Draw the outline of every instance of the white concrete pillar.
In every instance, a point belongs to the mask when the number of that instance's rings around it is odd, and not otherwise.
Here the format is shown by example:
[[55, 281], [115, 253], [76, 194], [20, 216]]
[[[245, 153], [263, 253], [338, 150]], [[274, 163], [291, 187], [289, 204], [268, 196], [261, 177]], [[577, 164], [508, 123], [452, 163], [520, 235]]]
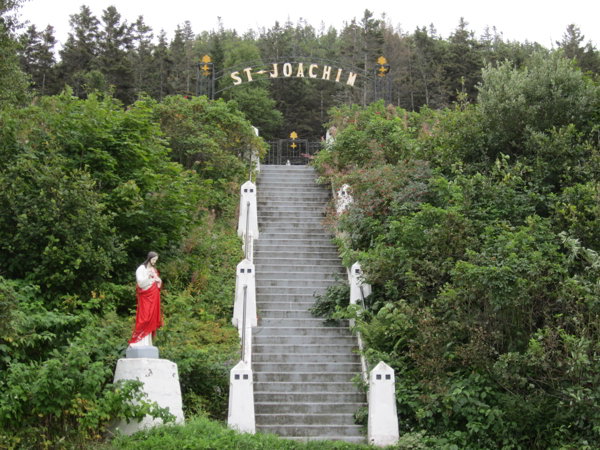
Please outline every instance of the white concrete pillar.
[[[349, 275], [350, 289], [350, 304], [362, 304], [363, 296], [366, 298], [371, 294], [372, 290], [371, 286], [369, 284], [363, 283], [362, 279], [363, 273], [361, 268], [360, 263], [356, 262], [356, 263], [352, 265]], [[360, 292], [362, 287], [362, 293]]]
[[247, 286], [246, 310], [248, 327], [253, 327], [257, 326], [256, 298], [255, 277], [255, 266], [249, 260], [245, 259], [237, 265], [234, 309], [233, 314], [232, 324], [237, 327], [241, 334], [242, 331], [243, 315], [244, 284]]
[[[175, 363], [165, 359], [143, 358], [127, 358], [118, 360], [114, 378], [114, 382], [121, 380], [138, 380], [143, 382], [143, 390], [147, 395], [147, 401], [156, 402], [163, 408], [168, 407], [171, 414], [175, 415], [177, 424], [183, 424], [184, 420], [182, 405], [182, 399], [177, 367]], [[130, 435], [138, 431], [162, 425], [162, 419], [154, 419], [148, 415], [139, 423], [135, 420], [131, 420], [129, 424], [124, 420], [114, 424], [111, 428], [113, 432], [118, 428], [124, 435]]]
[[370, 375], [368, 401], [369, 405], [368, 418], [368, 443], [381, 447], [383, 447], [396, 444], [399, 438], [399, 429], [397, 413], [395, 387], [395, 377], [394, 370], [382, 361], [371, 371]]
[[345, 184], [336, 192], [336, 210], [338, 215], [342, 214], [348, 207], [353, 201], [352, 197], [349, 193], [350, 185]]
[[239, 236], [244, 236], [246, 232], [246, 218], [248, 215], [248, 202], [250, 203], [249, 212], [249, 229], [253, 234], [253, 239], [259, 239], [258, 223], [257, 216], [257, 206], [256, 187], [254, 183], [248, 181], [241, 186], [240, 205], [240, 212], [237, 231]]
[[255, 425], [254, 399], [253, 390], [253, 376], [250, 364], [240, 361], [230, 372], [229, 410], [228, 413], [228, 426], [241, 432], [255, 434], [256, 430]]

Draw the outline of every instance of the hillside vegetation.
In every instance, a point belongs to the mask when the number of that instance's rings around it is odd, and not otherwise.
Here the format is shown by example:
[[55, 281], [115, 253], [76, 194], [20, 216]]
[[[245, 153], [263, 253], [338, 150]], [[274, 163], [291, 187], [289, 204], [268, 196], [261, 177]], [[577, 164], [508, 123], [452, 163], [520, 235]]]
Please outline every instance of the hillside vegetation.
[[343, 305], [332, 288], [330, 296], [320, 299], [320, 311], [337, 310], [333, 317], [356, 317], [371, 367], [381, 359], [396, 369], [396, 393], [401, 433], [420, 433], [428, 448], [472, 450], [497, 449], [595, 449], [600, 447], [600, 416], [597, 408], [600, 392], [600, 195], [600, 88], [570, 62], [557, 53], [535, 55], [524, 69], [517, 69], [509, 61], [484, 68], [476, 105], [461, 99], [450, 109], [412, 113], [378, 103], [366, 109], [345, 106], [331, 111], [332, 124], [338, 128], [336, 138], [329, 150], [320, 151], [314, 162], [324, 182], [332, 182], [337, 189], [347, 183], [354, 201], [339, 218], [329, 215], [346, 265], [360, 260], [367, 282], [374, 286], [365, 313]]
[[201, 414], [223, 419], [227, 406], [228, 372], [239, 344], [235, 329], [229, 325], [235, 278], [235, 267], [242, 257], [241, 242], [235, 232], [239, 185], [247, 176], [246, 158], [251, 149], [264, 146], [233, 102], [168, 97], [160, 104], [144, 98], [125, 110], [115, 98], [92, 94], [84, 101], [67, 92], [55, 97], [44, 97], [27, 108], [5, 108], [0, 114], [0, 448], [64, 448], [102, 438], [106, 424], [115, 417], [142, 417], [146, 412], [165, 413], [144, 403], [139, 407], [128, 406], [125, 400], [140, 397], [139, 383], [111, 386], [116, 360], [122, 356], [130, 338], [135, 314], [135, 270], [150, 249], [160, 255], [158, 266], [166, 286], [161, 295], [166, 324], [158, 333], [157, 345], [163, 357], [178, 363], [186, 415]]

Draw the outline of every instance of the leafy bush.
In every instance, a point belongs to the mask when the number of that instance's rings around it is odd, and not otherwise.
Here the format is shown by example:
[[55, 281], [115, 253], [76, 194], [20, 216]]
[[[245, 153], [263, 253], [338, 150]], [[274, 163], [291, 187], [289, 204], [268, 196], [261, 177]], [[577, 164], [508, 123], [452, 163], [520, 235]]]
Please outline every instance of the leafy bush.
[[115, 366], [126, 345], [126, 339], [130, 331], [130, 322], [119, 318], [113, 313], [98, 317], [89, 313], [75, 315], [55, 310], [46, 310], [41, 301], [34, 299], [38, 291], [29, 286], [0, 279], [0, 298], [13, 305], [8, 322], [9, 330], [0, 346], [0, 428], [10, 435], [13, 443], [19, 442], [24, 449], [43, 445], [47, 447], [62, 448], [65, 441], [82, 443], [100, 438], [109, 422], [114, 419], [138, 420], [149, 414], [168, 420], [171, 416], [166, 410], [147, 402], [141, 388], [143, 383], [130, 381], [111, 386]]
[[344, 309], [349, 305], [350, 293], [350, 287], [347, 282], [342, 283], [338, 280], [337, 284], [327, 287], [326, 293], [322, 295], [316, 293], [314, 294], [315, 300], [314, 304], [310, 309], [311, 313], [316, 316], [325, 317], [329, 321], [335, 321], [333, 314], [339, 309]]
[[[383, 360], [396, 370], [396, 394], [401, 434], [422, 448], [492, 450], [590, 449], [600, 447], [600, 418], [596, 411], [600, 367], [596, 365], [600, 332], [600, 259], [598, 255], [598, 146], [595, 123], [600, 105], [597, 86], [558, 55], [536, 55], [526, 71], [516, 71], [509, 62], [485, 69], [477, 106], [458, 104], [451, 110], [435, 112], [427, 110], [399, 121], [397, 113], [374, 106], [364, 110], [353, 109], [345, 121], [336, 110], [337, 142], [313, 160], [324, 181], [350, 184], [353, 201], [341, 216], [329, 215], [334, 230], [342, 233], [336, 240], [346, 265], [358, 260], [374, 290], [365, 312], [352, 305], [335, 313], [334, 318], [354, 318], [365, 344], [364, 354], [371, 365]], [[399, 146], [392, 136], [410, 139], [410, 145]], [[390, 154], [402, 154], [396, 161], [388, 159]]]

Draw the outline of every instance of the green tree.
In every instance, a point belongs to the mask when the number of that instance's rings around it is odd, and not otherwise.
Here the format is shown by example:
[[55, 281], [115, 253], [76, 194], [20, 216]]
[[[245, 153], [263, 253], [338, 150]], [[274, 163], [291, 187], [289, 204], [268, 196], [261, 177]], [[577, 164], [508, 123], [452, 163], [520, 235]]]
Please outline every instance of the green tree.
[[450, 36], [448, 48], [448, 56], [446, 62], [445, 71], [448, 81], [451, 100], [456, 100], [459, 93], [467, 94], [469, 98], [475, 100], [477, 92], [476, 86], [481, 79], [481, 69], [483, 62], [480, 46], [474, 36], [474, 32], [467, 29], [468, 23], [461, 17], [458, 27], [455, 30]]
[[569, 24], [563, 36], [561, 41], [556, 41], [557, 46], [563, 50], [565, 57], [572, 59], [576, 59], [582, 70], [585, 72], [589, 71], [597, 75], [600, 73], [600, 54], [592, 43], [591, 41], [584, 45], [582, 45], [585, 38], [580, 29], [574, 24]]
[[[267, 81], [258, 81], [250, 84], [235, 87], [224, 92], [223, 97], [227, 100], [235, 100], [239, 108], [250, 122], [260, 130], [261, 137], [267, 139], [276, 139], [278, 129], [283, 123], [283, 115], [275, 107], [277, 102], [269, 97]], [[226, 47], [224, 63], [225, 67], [237, 66], [248, 61], [260, 61], [259, 47], [254, 41], [236, 39], [228, 42]], [[220, 87], [232, 86], [232, 79], [226, 79], [221, 83]]]
[[132, 27], [132, 43], [135, 47], [129, 54], [132, 61], [131, 65], [134, 70], [134, 87], [135, 91], [138, 96], [143, 92], [151, 94], [154, 90], [152, 84], [156, 81], [152, 79], [153, 52], [154, 48], [152, 43], [153, 37], [152, 28], [145, 24], [143, 16], [139, 16], [137, 20]]
[[69, 24], [71, 28], [67, 40], [59, 52], [61, 58], [61, 62], [59, 68], [60, 77], [64, 83], [72, 87], [76, 96], [83, 97], [85, 94], [84, 88], [85, 80], [85, 74], [93, 69], [93, 63], [99, 53], [99, 21], [88, 6], [82, 5], [78, 14], [70, 15]]
[[20, 26], [16, 16], [16, 12], [25, 0], [4, 0], [0, 2], [0, 109], [9, 105], [22, 104], [29, 98], [28, 92], [29, 82], [27, 75], [21, 69], [19, 65], [19, 58], [17, 53], [19, 46], [16, 37], [16, 31]]
[[115, 96], [126, 104], [132, 103], [134, 98], [133, 86], [134, 78], [134, 72], [131, 66], [128, 54], [132, 47], [132, 40], [131, 31], [127, 21], [121, 22], [121, 16], [114, 6], [109, 6], [103, 13], [102, 17], [103, 27], [99, 34], [98, 44], [99, 48], [98, 56], [92, 65], [96, 69], [100, 71], [104, 76], [107, 84], [115, 86]]
[[166, 33], [163, 28], [159, 34], [157, 44], [152, 55], [151, 71], [152, 77], [152, 87], [149, 91], [149, 94], [154, 98], [160, 101], [172, 91], [170, 84], [170, 80], [173, 63], [170, 53], [168, 42], [166, 37]]
[[478, 87], [478, 109], [482, 115], [482, 124], [487, 131], [486, 136], [494, 160], [499, 151], [508, 154], [522, 154], [528, 130], [545, 132], [554, 127], [558, 128], [572, 124], [580, 131], [590, 132], [594, 121], [598, 114], [598, 88], [591, 82], [567, 60], [555, 52], [548, 56], [541, 53], [535, 53], [524, 70], [517, 70], [511, 62], [500, 63], [496, 69], [489, 64], [483, 71], [483, 84]]
[[55, 81], [55, 59], [53, 49], [56, 43], [54, 35], [54, 28], [50, 25], [42, 32], [38, 32], [35, 25], [30, 25], [20, 39], [22, 47], [20, 52], [21, 66], [25, 73], [31, 76], [33, 83], [33, 87], [42, 95], [53, 94], [56, 89]]

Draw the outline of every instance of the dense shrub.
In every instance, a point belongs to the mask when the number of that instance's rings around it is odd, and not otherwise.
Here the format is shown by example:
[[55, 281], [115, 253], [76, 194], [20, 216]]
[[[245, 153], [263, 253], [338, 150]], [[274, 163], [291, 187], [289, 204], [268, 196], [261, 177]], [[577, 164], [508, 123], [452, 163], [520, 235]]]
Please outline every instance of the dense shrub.
[[[0, 290], [0, 448], [82, 448], [104, 438], [108, 422], [121, 418], [136, 420], [149, 413], [168, 419], [168, 412], [143, 400], [140, 381], [111, 385], [117, 360], [124, 355], [135, 315], [135, 270], [150, 249], [160, 253], [159, 269], [164, 283], [161, 298], [166, 321], [155, 342], [163, 356], [178, 364], [186, 416], [205, 415], [223, 419], [228, 398], [228, 372], [239, 344], [236, 330], [230, 325], [236, 265], [242, 257], [241, 243], [235, 231], [239, 184], [247, 175], [247, 149], [264, 146], [232, 102], [169, 98], [162, 104], [142, 99], [126, 110], [112, 97], [90, 94], [87, 100], [73, 99], [68, 91], [58, 97], [42, 98], [24, 109], [3, 109], [0, 116], [0, 199], [0, 263], [3, 267]], [[188, 168], [179, 163], [180, 141], [191, 130], [202, 133], [205, 152], [196, 152]]]
[[[329, 216], [346, 265], [359, 260], [373, 291], [365, 311], [339, 305], [332, 317], [354, 319], [366, 345], [364, 353], [371, 365], [383, 360], [396, 370], [396, 392], [400, 429], [424, 448], [490, 450], [590, 449], [600, 447], [600, 418], [595, 407], [599, 390], [600, 293], [599, 222], [598, 144], [594, 125], [600, 106], [597, 87], [567, 61], [555, 55], [536, 55], [527, 70], [517, 71], [509, 62], [485, 69], [477, 105], [457, 104], [452, 110], [406, 115], [376, 105], [364, 110], [343, 108], [335, 112], [337, 139], [313, 161], [324, 182], [331, 182], [336, 188], [346, 182], [354, 199], [343, 214]], [[389, 159], [391, 154], [403, 155], [396, 160]]]

